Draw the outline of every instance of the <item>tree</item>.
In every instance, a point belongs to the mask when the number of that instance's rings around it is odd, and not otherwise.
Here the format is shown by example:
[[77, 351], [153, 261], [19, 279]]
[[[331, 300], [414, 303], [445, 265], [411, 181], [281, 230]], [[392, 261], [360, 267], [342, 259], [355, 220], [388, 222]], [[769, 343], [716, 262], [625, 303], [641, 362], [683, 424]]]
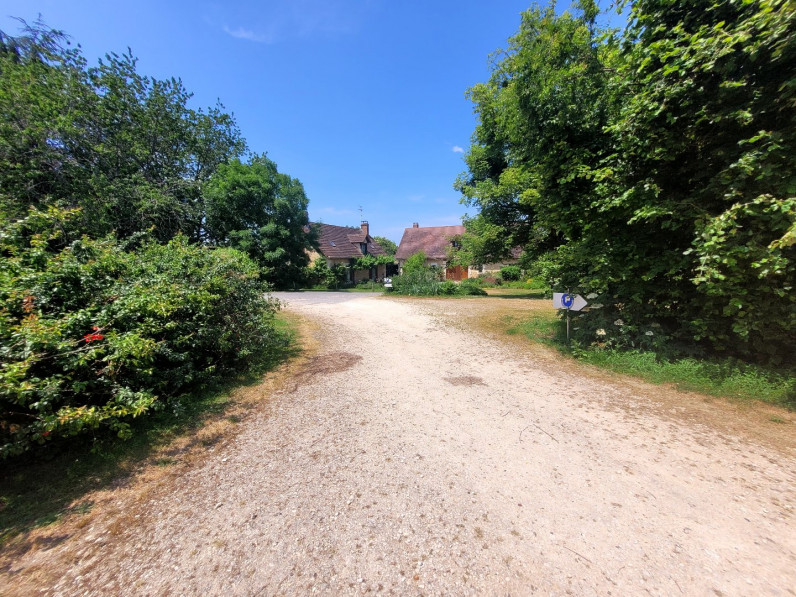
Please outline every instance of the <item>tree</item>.
[[191, 95], [176, 78], [162, 81], [139, 74], [132, 53], [107, 55], [97, 66], [89, 69], [78, 48], [70, 48], [66, 35], [37, 22], [15, 38], [0, 32], [0, 215], [13, 219], [24, 217], [29, 206], [57, 205], [82, 208], [84, 232], [96, 238], [111, 232], [122, 238], [151, 229], [154, 236], [163, 242], [182, 232], [197, 241], [202, 219], [200, 196], [202, 184], [220, 164], [244, 152], [245, 144], [234, 120], [220, 105], [205, 112], [187, 107]]
[[463, 201], [479, 210], [480, 214], [468, 222], [470, 233], [463, 240], [465, 255], [471, 254], [475, 262], [500, 261], [513, 247], [524, 246], [529, 253], [540, 255], [565, 244], [580, 242], [590, 219], [590, 204], [598, 184], [602, 160], [609, 155], [612, 146], [605, 128], [616, 108], [616, 94], [611, 76], [616, 54], [615, 40], [595, 27], [596, 8], [592, 1], [580, 1], [578, 14], [555, 15], [555, 2], [543, 9], [535, 6], [523, 13], [520, 29], [509, 41], [509, 47], [493, 65], [489, 82], [476, 85], [468, 91], [479, 119], [466, 160], [469, 172], [459, 177], [455, 186], [463, 195]]
[[259, 264], [267, 281], [277, 288], [296, 287], [304, 282], [305, 269], [309, 263], [308, 251], [317, 242], [309, 224], [307, 211], [308, 203], [303, 187], [298, 180], [278, 172], [276, 164], [265, 156], [254, 155], [246, 164], [237, 159], [220, 166], [205, 188], [204, 203], [206, 216], [204, 234], [208, 241], [220, 246], [231, 246], [246, 253]]
[[581, 0], [576, 16], [535, 7], [523, 14], [521, 27], [495, 65], [490, 80], [469, 90], [479, 118], [467, 160], [468, 172], [455, 183], [467, 203], [480, 209], [463, 240], [463, 255], [477, 261], [502, 256], [507, 246], [524, 246], [527, 255], [541, 258], [551, 286], [595, 294], [603, 309], [593, 309], [579, 322], [579, 340], [591, 342], [596, 329], [608, 329], [629, 346], [662, 336], [749, 358], [776, 362], [796, 354], [796, 266], [796, 177], [796, 65], [796, 12], [787, 0], [697, 0], [638, 0], [632, 3], [630, 24], [622, 37], [595, 27], [595, 3]]
[[511, 244], [512, 235], [508, 234], [506, 228], [490, 221], [481, 213], [473, 217], [465, 217], [464, 222], [466, 230], [459, 240], [461, 247], [450, 250], [450, 257], [453, 264], [467, 267], [499, 262], [510, 255], [512, 248]]
[[85, 63], [77, 49], [67, 47], [67, 36], [60, 31], [47, 29], [39, 22], [30, 27], [23, 22], [23, 33], [15, 38], [0, 31], [0, 219], [11, 221], [26, 217], [29, 206], [39, 208], [58, 202], [75, 205], [82, 194], [80, 164], [72, 154], [83, 138], [84, 105], [90, 92], [85, 73]]
[[405, 260], [402, 269], [402, 274], [406, 275], [409, 274], [424, 273], [430, 268], [426, 265], [427, 257], [425, 252], [421, 250], [413, 254]]
[[394, 256], [397, 250], [397, 246], [394, 242], [387, 238], [382, 236], [373, 236], [374, 240], [380, 245], [389, 256]]
[[[650, 255], [630, 273], [641, 273], [685, 333], [710, 340], [713, 347], [755, 358], [778, 358], [793, 353], [796, 324], [795, 268], [796, 179], [796, 11], [788, 0], [736, 2], [709, 0], [670, 3], [659, 0], [638, 0], [632, 6], [632, 20], [624, 39], [625, 64], [622, 71], [625, 100], [613, 130], [618, 140], [618, 152], [611, 162], [623, 193], [612, 200], [635, 224], [655, 233], [645, 243]], [[642, 300], [650, 300], [650, 292], [642, 292]]]

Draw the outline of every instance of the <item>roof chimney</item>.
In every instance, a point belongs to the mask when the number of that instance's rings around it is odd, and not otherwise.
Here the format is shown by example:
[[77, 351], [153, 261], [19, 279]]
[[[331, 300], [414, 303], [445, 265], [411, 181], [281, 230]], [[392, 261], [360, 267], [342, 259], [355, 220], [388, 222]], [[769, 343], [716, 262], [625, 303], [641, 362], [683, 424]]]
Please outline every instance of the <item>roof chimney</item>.
[[419, 228], [419, 223], [415, 222], [414, 224], [413, 222], [413, 228]]
[[369, 226], [368, 221], [362, 220], [361, 223], [361, 228], [362, 232], [366, 235], [369, 235]]

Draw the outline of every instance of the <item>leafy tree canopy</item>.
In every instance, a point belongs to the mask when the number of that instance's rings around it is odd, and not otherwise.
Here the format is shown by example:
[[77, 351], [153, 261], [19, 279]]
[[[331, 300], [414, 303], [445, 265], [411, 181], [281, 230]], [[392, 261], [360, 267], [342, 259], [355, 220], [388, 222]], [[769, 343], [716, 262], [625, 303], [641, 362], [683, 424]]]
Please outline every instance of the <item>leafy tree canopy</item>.
[[206, 186], [204, 200], [206, 212], [205, 233], [209, 241], [220, 246], [231, 246], [246, 253], [261, 265], [266, 280], [278, 288], [294, 287], [303, 283], [305, 270], [309, 263], [308, 250], [314, 246], [315, 236], [309, 224], [307, 211], [308, 203], [303, 187], [298, 180], [278, 172], [276, 164], [265, 156], [254, 155], [247, 164], [237, 159], [222, 165]]
[[41, 24], [25, 25], [21, 36], [12, 37], [0, 31], [0, 180], [0, 216], [13, 219], [24, 217], [29, 206], [42, 207], [57, 205], [82, 208], [87, 233], [97, 237], [113, 231], [119, 238], [150, 229], [162, 241], [182, 232], [197, 240], [202, 218], [199, 201], [201, 184], [223, 163], [245, 151], [245, 144], [233, 118], [219, 105], [206, 111], [189, 108], [190, 95], [178, 79], [160, 80], [141, 75], [131, 51], [123, 55], [109, 54], [95, 67], [89, 68], [78, 47], [72, 47], [66, 35]]
[[397, 250], [397, 246], [394, 242], [387, 238], [382, 236], [373, 236], [374, 240], [381, 246], [388, 255], [394, 256]]
[[595, 329], [611, 329], [629, 345], [649, 336], [706, 341], [711, 348], [763, 360], [792, 358], [796, 333], [795, 257], [796, 131], [796, 12], [788, 0], [674, 0], [638, 0], [631, 3], [629, 27], [621, 34], [595, 26], [596, 6], [591, 0], [580, 0], [573, 13], [555, 14], [554, 4], [527, 10], [506, 51], [496, 55], [491, 78], [468, 91], [479, 119], [466, 160], [468, 171], [455, 182], [465, 202], [479, 210], [463, 240], [464, 255], [476, 261], [505, 255], [506, 246], [523, 246], [528, 254], [543, 257], [551, 286], [596, 294], [603, 310], [592, 310], [579, 327], [582, 341], [593, 342]]

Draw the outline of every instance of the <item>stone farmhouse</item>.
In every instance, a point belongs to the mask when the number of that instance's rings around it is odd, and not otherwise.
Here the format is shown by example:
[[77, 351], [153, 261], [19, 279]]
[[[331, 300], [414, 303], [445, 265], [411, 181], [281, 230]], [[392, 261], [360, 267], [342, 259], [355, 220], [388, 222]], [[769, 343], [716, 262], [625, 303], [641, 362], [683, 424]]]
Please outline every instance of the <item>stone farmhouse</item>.
[[459, 240], [466, 230], [463, 225], [428, 227], [419, 227], [419, 223], [414, 223], [411, 228], [406, 228], [395, 256], [400, 269], [407, 258], [421, 250], [426, 254], [426, 265], [445, 269], [447, 280], [459, 281], [464, 279], [477, 277], [481, 274], [497, 275], [502, 267], [519, 263], [519, 259], [522, 253], [522, 249], [518, 247], [513, 250], [509, 258], [499, 263], [484, 264], [467, 268], [459, 266], [449, 267], [450, 254], [460, 246]]
[[435, 266], [446, 270], [446, 279], [459, 281], [468, 278], [468, 270], [460, 266], [449, 267], [450, 252], [459, 246], [459, 239], [465, 231], [464, 225], [428, 227], [419, 227], [419, 223], [414, 223], [412, 227], [405, 229], [395, 256], [400, 269], [409, 257], [421, 250], [426, 254], [426, 266]]
[[346, 283], [356, 283], [367, 280], [380, 280], [387, 276], [387, 265], [379, 265], [368, 270], [360, 270], [353, 268], [357, 259], [369, 255], [377, 257], [387, 255], [386, 251], [370, 236], [368, 221], [362, 221], [360, 228], [339, 226], [319, 223], [309, 224], [319, 230], [319, 252], [311, 251], [309, 255], [311, 262], [322, 256], [326, 261], [329, 268], [339, 265], [346, 267]]

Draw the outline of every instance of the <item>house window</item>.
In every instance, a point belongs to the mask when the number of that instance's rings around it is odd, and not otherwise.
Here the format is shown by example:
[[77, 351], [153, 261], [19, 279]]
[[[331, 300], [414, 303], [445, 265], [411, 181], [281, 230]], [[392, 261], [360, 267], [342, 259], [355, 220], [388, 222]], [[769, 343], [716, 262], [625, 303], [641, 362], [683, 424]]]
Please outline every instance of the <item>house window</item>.
[[360, 249], [363, 255], [367, 255], [367, 244], [365, 243], [360, 243]]

